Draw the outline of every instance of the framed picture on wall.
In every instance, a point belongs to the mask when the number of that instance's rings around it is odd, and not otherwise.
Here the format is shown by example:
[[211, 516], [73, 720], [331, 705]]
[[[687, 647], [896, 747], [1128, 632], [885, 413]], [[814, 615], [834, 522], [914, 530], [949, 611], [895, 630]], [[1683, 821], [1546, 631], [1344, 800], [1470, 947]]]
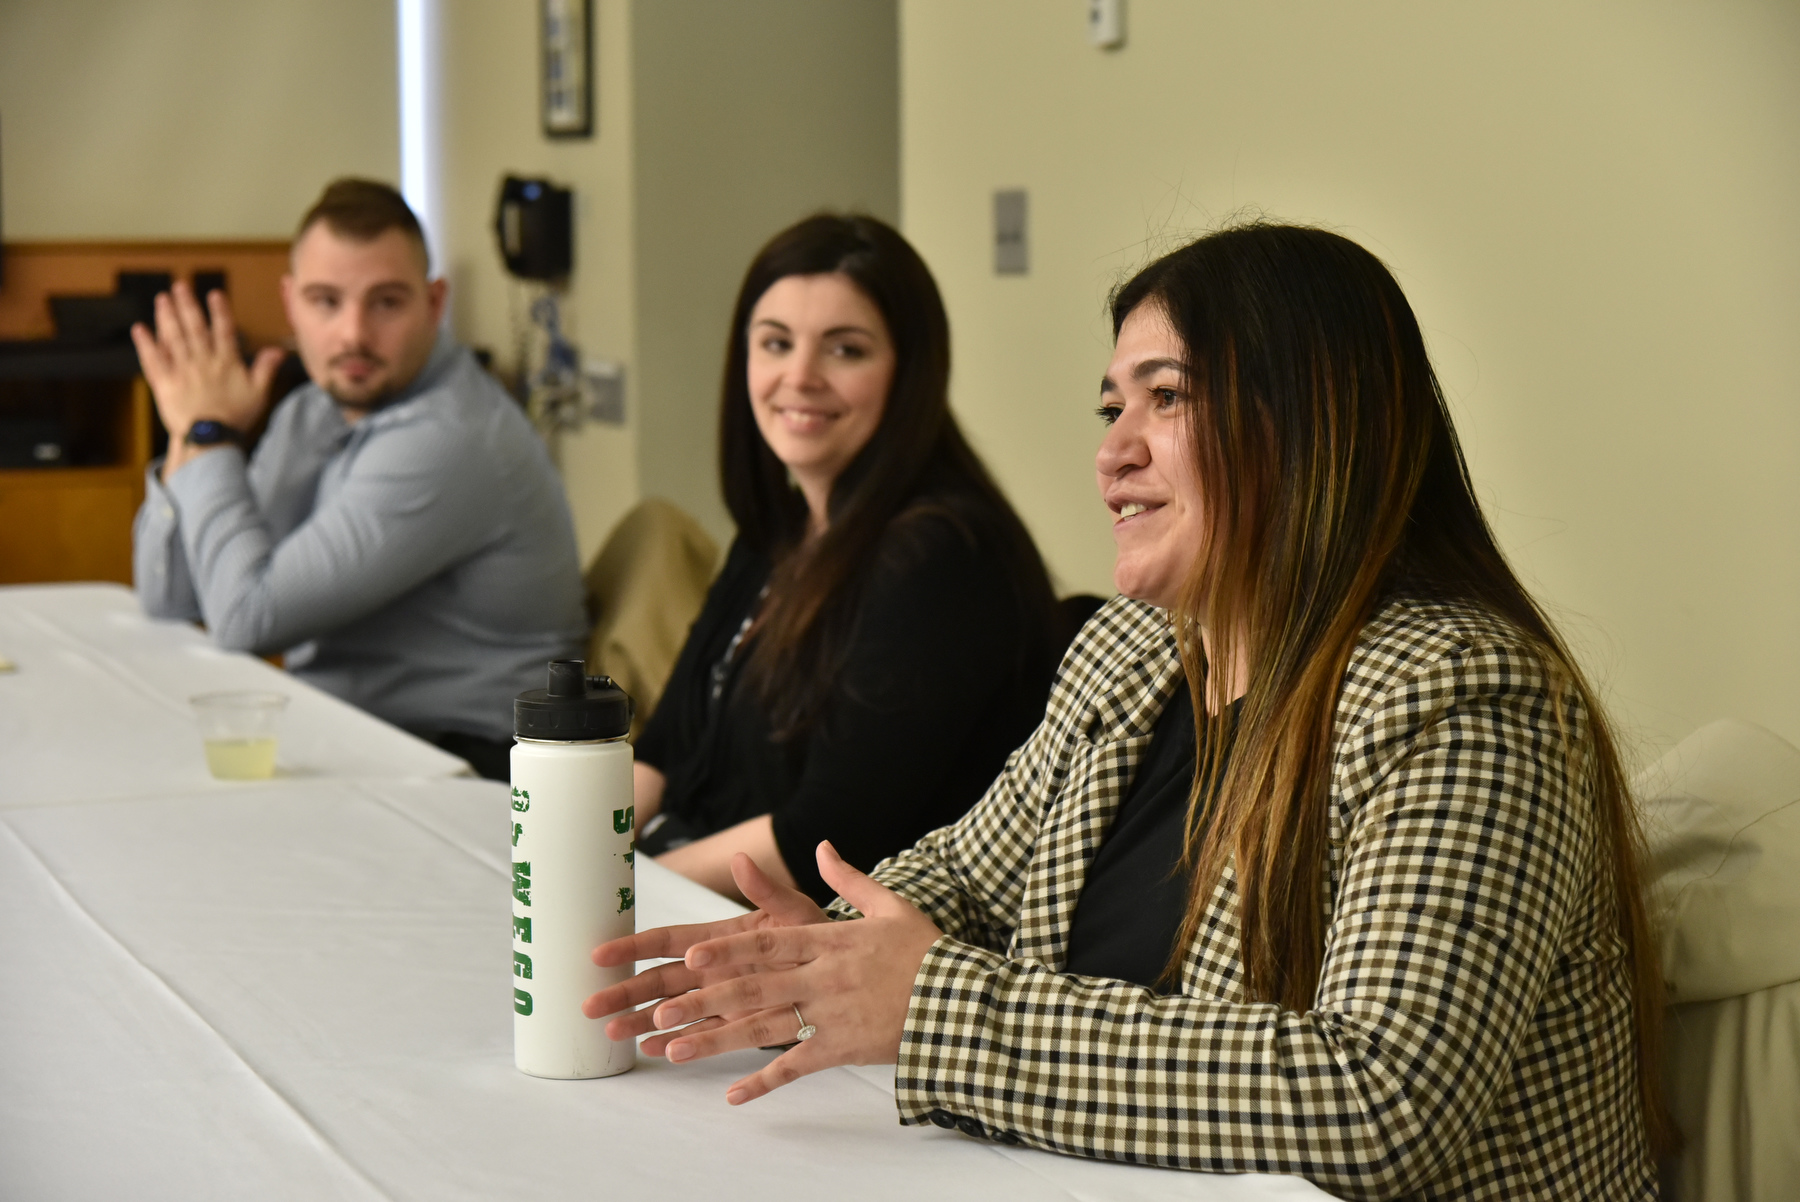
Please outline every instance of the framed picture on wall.
[[554, 138], [584, 138], [592, 135], [594, 123], [593, 54], [593, 0], [539, 0], [541, 43], [541, 97], [542, 127], [545, 135]]

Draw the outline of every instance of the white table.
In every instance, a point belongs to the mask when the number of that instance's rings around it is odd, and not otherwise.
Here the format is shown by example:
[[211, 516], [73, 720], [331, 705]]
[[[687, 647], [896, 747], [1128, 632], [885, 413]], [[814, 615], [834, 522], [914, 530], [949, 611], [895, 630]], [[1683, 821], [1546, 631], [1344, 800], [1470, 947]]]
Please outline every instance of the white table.
[[[896, 1124], [890, 1070], [828, 1070], [739, 1109], [724, 1104], [724, 1087], [770, 1054], [752, 1051], [681, 1067], [642, 1057], [633, 1073], [594, 1082], [539, 1081], [512, 1068], [508, 815], [505, 786], [473, 779], [303, 776], [251, 784], [145, 782], [155, 787], [107, 796], [44, 788], [57, 774], [0, 775], [0, 1197], [43, 1199], [589, 1198], [886, 1199], [1314, 1199], [1326, 1196], [1299, 1178], [1205, 1176], [1072, 1159]], [[647, 861], [639, 861], [639, 922], [648, 925], [728, 916], [735, 906]], [[134, 714], [165, 720], [138, 692], [115, 710], [96, 702], [95, 722], [128, 738]], [[46, 726], [35, 764], [86, 754], [82, 743]], [[0, 589], [0, 640], [18, 628], [13, 596]], [[0, 691], [0, 723], [18, 722], [21, 691]], [[369, 744], [406, 747], [378, 724], [353, 736]], [[103, 651], [73, 635], [63, 649], [83, 659]]]
[[148, 620], [128, 590], [114, 584], [0, 587], [0, 654], [16, 666], [0, 676], [0, 806], [213, 789], [188, 697], [214, 690], [277, 690], [291, 699], [281, 725], [278, 769], [284, 780], [324, 777], [438, 777], [469, 772], [463, 761], [247, 655], [223, 652], [189, 623]]

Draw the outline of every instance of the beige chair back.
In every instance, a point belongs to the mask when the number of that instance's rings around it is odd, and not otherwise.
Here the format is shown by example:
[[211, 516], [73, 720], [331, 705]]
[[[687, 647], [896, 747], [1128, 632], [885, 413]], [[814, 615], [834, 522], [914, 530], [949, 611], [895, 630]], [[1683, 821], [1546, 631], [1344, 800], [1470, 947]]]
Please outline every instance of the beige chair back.
[[1688, 1144], [1665, 1180], [1665, 1196], [1685, 1202], [1741, 1202], [1800, 1199], [1800, 751], [1767, 730], [1728, 719], [1700, 729], [1639, 777], [1634, 787], [1644, 809], [1650, 852], [1650, 886], [1660, 930], [1663, 965], [1673, 1004], [1667, 1013], [1667, 1085], [1670, 1108]]
[[609, 674], [636, 703], [631, 735], [635, 739], [658, 702], [677, 657], [702, 606], [719, 557], [716, 544], [692, 517], [668, 501], [652, 498], [640, 502], [618, 522], [584, 575], [590, 609], [596, 616], [588, 650], [589, 671]]

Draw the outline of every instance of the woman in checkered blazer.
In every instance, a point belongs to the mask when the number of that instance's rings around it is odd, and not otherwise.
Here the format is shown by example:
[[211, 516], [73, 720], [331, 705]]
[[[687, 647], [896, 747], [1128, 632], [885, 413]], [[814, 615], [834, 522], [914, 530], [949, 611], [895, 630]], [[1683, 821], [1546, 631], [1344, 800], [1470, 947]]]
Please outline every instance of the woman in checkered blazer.
[[652, 1002], [608, 1025], [615, 1038], [662, 1030], [642, 1046], [675, 1060], [797, 1039], [795, 1047], [729, 1090], [736, 1104], [830, 1064], [894, 1062], [900, 1120], [1074, 1154], [1197, 1170], [1299, 1174], [1346, 1198], [1653, 1198], [1654, 1154], [1673, 1140], [1656, 1098], [1659, 971], [1640, 893], [1640, 834], [1607, 724], [1571, 656], [1506, 564], [1481, 514], [1414, 316], [1389, 272], [1354, 242], [1317, 230], [1257, 223], [1207, 236], [1149, 265], [1114, 296], [1116, 351], [1102, 389], [1099, 488], [1115, 519], [1117, 597], [1090, 621], [1065, 657], [1042, 724], [970, 813], [862, 877], [821, 844], [820, 870], [841, 896], [828, 915], [738, 858], [733, 871], [757, 912], [729, 923], [647, 932], [597, 950], [600, 963], [685, 955], [589, 1000], [595, 1017]]

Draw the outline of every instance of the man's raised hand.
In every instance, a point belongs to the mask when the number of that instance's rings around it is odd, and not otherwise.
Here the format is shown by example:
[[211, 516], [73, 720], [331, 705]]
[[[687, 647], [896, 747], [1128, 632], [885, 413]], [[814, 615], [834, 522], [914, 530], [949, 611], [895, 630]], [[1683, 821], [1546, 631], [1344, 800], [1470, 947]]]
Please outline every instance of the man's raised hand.
[[209, 295], [210, 326], [190, 287], [183, 281], [155, 299], [155, 332], [140, 323], [131, 330], [144, 376], [149, 383], [159, 414], [170, 435], [170, 454], [164, 473], [172, 472], [194, 452], [183, 441], [194, 422], [210, 418], [242, 432], [258, 423], [270, 403], [269, 388], [285, 352], [278, 348], [265, 348], [247, 368], [238, 354], [235, 325], [226, 296], [217, 290]]

